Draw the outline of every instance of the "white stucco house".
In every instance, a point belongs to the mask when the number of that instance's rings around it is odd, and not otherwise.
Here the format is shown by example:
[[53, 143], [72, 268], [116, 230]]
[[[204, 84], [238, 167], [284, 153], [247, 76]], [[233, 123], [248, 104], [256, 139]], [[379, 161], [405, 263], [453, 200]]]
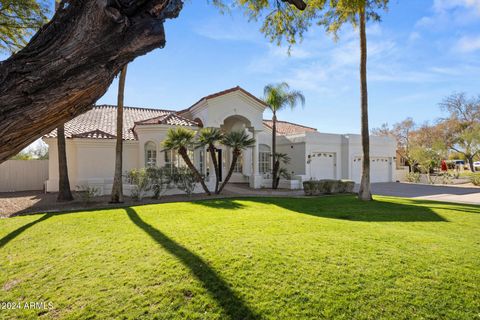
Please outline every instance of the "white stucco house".
[[[264, 119], [265, 103], [240, 87], [236, 87], [203, 97], [187, 109], [179, 111], [132, 107], [124, 107], [124, 129], [123, 133], [124, 145], [123, 163], [125, 171], [150, 166], [183, 165], [182, 160], [173, 152], [163, 150], [162, 143], [169, 128], [181, 126], [196, 130], [202, 127], [215, 127], [225, 131], [238, 130], [245, 130], [256, 139], [256, 146], [244, 151], [231, 179], [231, 183], [247, 183], [252, 188], [271, 187], [270, 173], [271, 167], [271, 121]], [[279, 120], [277, 127], [278, 134], [277, 143], [278, 152], [285, 153], [290, 156], [292, 162], [285, 167], [292, 176], [292, 180], [281, 181], [280, 187], [289, 188], [301, 188], [301, 182], [310, 179], [351, 179], [358, 183], [360, 181], [362, 152], [360, 134], [335, 134], [321, 133], [314, 128]], [[80, 185], [95, 185], [104, 193], [109, 193], [112, 187], [115, 157], [116, 106], [99, 105], [65, 124], [66, 144], [69, 175], [72, 189]], [[371, 136], [371, 182], [389, 182], [394, 180], [396, 148], [396, 141], [391, 138]], [[53, 131], [42, 138], [49, 146], [49, 177], [46, 183], [46, 192], [58, 191], [58, 171], [56, 131]], [[206, 175], [208, 184], [212, 185], [214, 172], [207, 151], [197, 148], [193, 153], [193, 162], [200, 172]], [[221, 145], [217, 146], [222, 166], [222, 176], [226, 174], [230, 165], [231, 151]]]

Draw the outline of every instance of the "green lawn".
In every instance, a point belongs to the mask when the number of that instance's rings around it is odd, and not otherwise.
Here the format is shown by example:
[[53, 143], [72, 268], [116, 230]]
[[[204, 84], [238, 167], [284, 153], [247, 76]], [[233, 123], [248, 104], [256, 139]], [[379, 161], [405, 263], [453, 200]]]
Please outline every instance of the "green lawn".
[[370, 203], [359, 202], [352, 195], [304, 199], [286, 198], [255, 198], [152, 205], [118, 209], [62, 214], [37, 215], [0, 220], [0, 301], [31, 302], [45, 301], [54, 304], [50, 310], [0, 310], [0, 318], [34, 318], [39, 314], [47, 318], [83, 318], [112, 319], [116, 318], [203, 319], [480, 319], [480, 207], [381, 197]]

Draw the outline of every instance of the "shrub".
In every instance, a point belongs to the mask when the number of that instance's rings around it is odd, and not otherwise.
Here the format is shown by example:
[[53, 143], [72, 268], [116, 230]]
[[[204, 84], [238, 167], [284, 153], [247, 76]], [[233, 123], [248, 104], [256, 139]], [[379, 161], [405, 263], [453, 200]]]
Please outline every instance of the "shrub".
[[405, 177], [407, 182], [416, 183], [418, 183], [420, 180], [420, 173], [418, 172], [408, 172]]
[[337, 180], [325, 179], [323, 180], [312, 180], [303, 182], [304, 189], [304, 193], [307, 195], [332, 194], [335, 193], [349, 193], [353, 192], [354, 182], [350, 180]]
[[173, 168], [168, 175], [168, 185], [171, 187], [175, 187], [183, 191], [188, 195], [192, 194], [196, 185], [196, 180], [195, 176], [189, 168], [183, 167], [181, 168]]
[[83, 185], [79, 186], [76, 186], [76, 189], [80, 196], [83, 202], [87, 203], [91, 202], [93, 198], [99, 195], [99, 191], [98, 187], [87, 185]]
[[144, 168], [140, 169], [134, 169], [127, 173], [127, 182], [133, 185], [134, 187], [130, 194], [132, 198], [137, 201], [142, 200], [145, 195], [151, 188], [150, 182], [148, 177], [147, 170]]
[[152, 190], [154, 199], [158, 199], [162, 193], [162, 192], [166, 190], [168, 186], [170, 168], [164, 168], [150, 167], [146, 169], [149, 187]]
[[470, 176], [470, 182], [476, 186], [480, 186], [480, 174], [476, 173], [472, 173]]

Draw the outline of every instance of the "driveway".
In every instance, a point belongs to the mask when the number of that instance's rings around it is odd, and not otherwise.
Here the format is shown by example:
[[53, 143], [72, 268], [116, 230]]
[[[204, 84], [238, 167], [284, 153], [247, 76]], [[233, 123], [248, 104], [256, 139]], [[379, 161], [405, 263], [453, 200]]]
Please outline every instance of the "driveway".
[[430, 200], [450, 202], [473, 204], [480, 205], [480, 188], [476, 187], [452, 186], [429, 185], [402, 183], [391, 182], [393, 183], [372, 183], [372, 192], [377, 195], [394, 196]]

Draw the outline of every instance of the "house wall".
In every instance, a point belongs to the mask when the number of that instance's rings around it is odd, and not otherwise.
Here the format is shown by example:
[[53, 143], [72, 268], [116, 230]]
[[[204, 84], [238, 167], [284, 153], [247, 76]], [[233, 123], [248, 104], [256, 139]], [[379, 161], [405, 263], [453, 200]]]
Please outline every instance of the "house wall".
[[[115, 162], [115, 140], [111, 139], [105, 140], [83, 139], [66, 139], [66, 146], [67, 162], [70, 184], [72, 190], [83, 185], [87, 185], [106, 186], [107, 189], [112, 187]], [[58, 158], [57, 139], [43, 139], [49, 145], [49, 175], [46, 184], [46, 192], [58, 192]], [[123, 170], [128, 171], [134, 168], [138, 167], [138, 141], [124, 141], [123, 164]]]

